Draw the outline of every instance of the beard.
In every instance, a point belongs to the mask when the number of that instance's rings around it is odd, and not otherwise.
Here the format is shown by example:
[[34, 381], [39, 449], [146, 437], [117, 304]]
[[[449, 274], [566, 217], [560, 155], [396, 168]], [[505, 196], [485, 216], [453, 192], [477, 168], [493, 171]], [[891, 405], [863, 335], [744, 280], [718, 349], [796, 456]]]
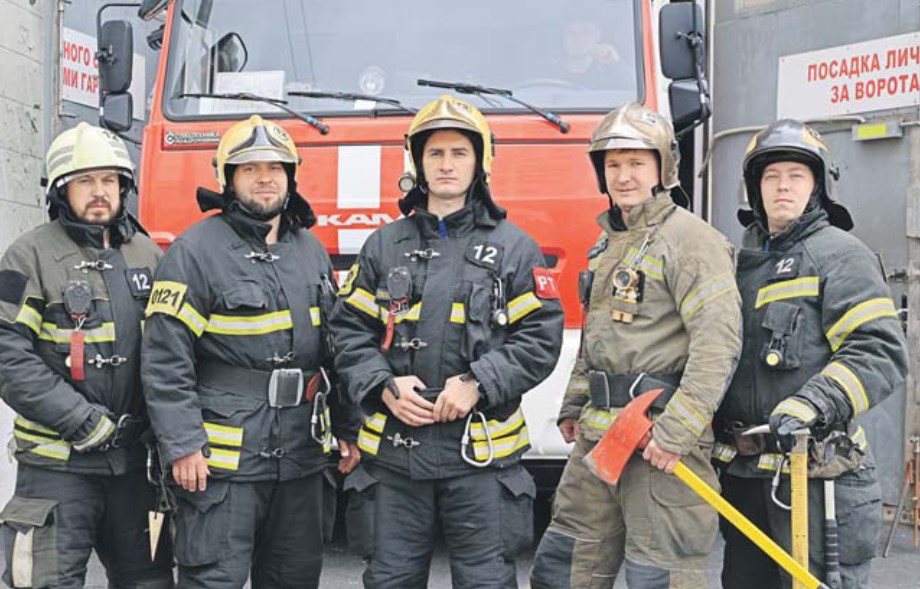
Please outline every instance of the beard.
[[[108, 225], [118, 214], [120, 210], [120, 205], [115, 207], [108, 200], [102, 199], [97, 199], [87, 204], [80, 213], [76, 215], [81, 222], [93, 225]], [[104, 208], [99, 208], [100, 203], [106, 206]]]
[[278, 199], [270, 202], [264, 202], [249, 198], [244, 199], [240, 199], [240, 203], [248, 215], [258, 221], [265, 222], [269, 221], [279, 215], [283, 212], [288, 197], [285, 195]]

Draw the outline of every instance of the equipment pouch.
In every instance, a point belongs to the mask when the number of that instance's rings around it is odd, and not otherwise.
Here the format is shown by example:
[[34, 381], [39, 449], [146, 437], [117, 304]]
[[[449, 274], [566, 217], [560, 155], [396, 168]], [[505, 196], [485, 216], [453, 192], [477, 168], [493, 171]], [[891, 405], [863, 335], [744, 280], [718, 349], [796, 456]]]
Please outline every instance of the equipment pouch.
[[797, 305], [780, 301], [769, 303], [761, 325], [767, 330], [767, 340], [761, 351], [761, 360], [768, 368], [776, 370], [790, 370], [798, 368], [800, 364], [799, 355], [800, 344], [798, 334], [798, 320], [801, 310]]
[[300, 405], [303, 399], [304, 393], [304, 381], [303, 372], [299, 369], [284, 368], [273, 370], [270, 378], [268, 390], [268, 399], [270, 407], [277, 408], [295, 407]]
[[26, 588], [56, 586], [58, 582], [58, 554], [55, 509], [57, 501], [14, 496], [0, 514], [0, 543], [6, 562], [6, 569], [2, 577], [3, 582], [12, 587], [22, 587]]

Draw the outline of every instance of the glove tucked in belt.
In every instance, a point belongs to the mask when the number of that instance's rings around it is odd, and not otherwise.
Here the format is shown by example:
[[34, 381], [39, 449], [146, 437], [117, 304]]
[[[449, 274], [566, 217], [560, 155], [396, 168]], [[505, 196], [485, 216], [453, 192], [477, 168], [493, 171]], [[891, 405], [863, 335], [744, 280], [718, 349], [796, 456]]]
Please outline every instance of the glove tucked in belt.
[[609, 374], [602, 371], [588, 371], [590, 397], [592, 404], [597, 407], [608, 407], [617, 408], [625, 406], [636, 397], [646, 392], [657, 389], [664, 389], [662, 393], [651, 406], [663, 411], [668, 402], [678, 387], [682, 374], [678, 373], [668, 374], [657, 373], [651, 374], [646, 373], [634, 374]]

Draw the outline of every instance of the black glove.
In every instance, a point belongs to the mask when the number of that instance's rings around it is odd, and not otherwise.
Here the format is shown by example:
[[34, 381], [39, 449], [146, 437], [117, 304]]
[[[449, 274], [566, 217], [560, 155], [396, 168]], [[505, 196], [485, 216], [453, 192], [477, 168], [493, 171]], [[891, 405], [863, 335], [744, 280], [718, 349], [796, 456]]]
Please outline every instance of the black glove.
[[811, 428], [819, 419], [819, 414], [815, 406], [808, 400], [796, 394], [785, 399], [776, 406], [769, 417], [769, 424], [771, 432], [776, 439], [783, 453], [790, 453], [795, 441], [793, 432], [806, 428]]

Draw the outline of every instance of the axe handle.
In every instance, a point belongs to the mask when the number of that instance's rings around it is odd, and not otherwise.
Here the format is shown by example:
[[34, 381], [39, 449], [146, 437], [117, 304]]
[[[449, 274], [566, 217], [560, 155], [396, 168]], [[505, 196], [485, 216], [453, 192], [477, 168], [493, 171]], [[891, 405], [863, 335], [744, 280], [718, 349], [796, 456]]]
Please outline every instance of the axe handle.
[[780, 566], [807, 589], [827, 589], [826, 585], [822, 583], [770, 538], [759, 529], [747, 518], [700, 478], [682, 462], [678, 462], [674, 470], [674, 474], [753, 542]]

